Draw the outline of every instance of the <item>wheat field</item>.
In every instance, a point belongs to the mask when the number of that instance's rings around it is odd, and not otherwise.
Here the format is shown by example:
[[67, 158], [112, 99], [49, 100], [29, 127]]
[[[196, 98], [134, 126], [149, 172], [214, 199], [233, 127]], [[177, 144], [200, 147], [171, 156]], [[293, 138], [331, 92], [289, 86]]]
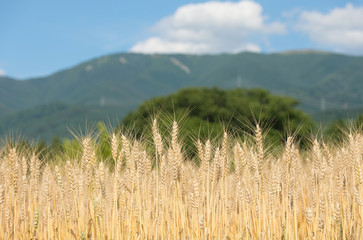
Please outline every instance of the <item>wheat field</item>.
[[285, 146], [277, 151], [267, 150], [261, 128], [256, 126], [254, 135], [248, 140], [243, 141], [224, 134], [220, 141], [196, 140], [198, 164], [185, 157], [177, 123], [171, 127], [170, 138], [161, 137], [156, 119], [152, 127], [153, 151], [146, 147], [146, 143], [121, 134], [112, 134], [109, 140], [112, 147], [112, 159], [99, 159], [95, 151], [97, 141], [90, 137], [83, 137], [80, 141], [83, 150], [74, 159], [61, 155], [54, 161], [41, 161], [34, 152], [21, 151], [17, 146], [3, 145], [0, 154], [0, 239], [361, 239], [363, 226], [362, 173], [363, 135], [359, 133], [348, 133], [345, 139], [335, 145], [312, 139], [310, 148], [301, 150], [293, 137], [287, 138]]

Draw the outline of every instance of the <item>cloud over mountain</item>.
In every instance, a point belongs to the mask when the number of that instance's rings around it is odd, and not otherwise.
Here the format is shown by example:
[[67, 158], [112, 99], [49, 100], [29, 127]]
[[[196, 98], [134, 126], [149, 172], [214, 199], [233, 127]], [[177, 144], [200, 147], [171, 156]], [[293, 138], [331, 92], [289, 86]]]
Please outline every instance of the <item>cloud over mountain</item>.
[[311, 40], [323, 46], [329, 47], [337, 51], [359, 54], [363, 54], [363, 7], [356, 7], [351, 4], [347, 4], [344, 8], [335, 8], [328, 13], [325, 14], [317, 11], [303, 11], [300, 15], [296, 25], [296, 29], [307, 34]]
[[153, 53], [210, 53], [227, 52], [250, 51], [257, 52], [261, 51], [260, 45], [262, 41], [266, 41], [267, 36], [275, 34], [284, 34], [286, 31], [284, 24], [280, 22], [267, 22], [267, 17], [262, 14], [263, 10], [262, 6], [255, 2], [246, 0], [237, 2], [219, 2], [217, 1], [185, 5], [178, 8], [173, 15], [167, 17], [159, 21], [152, 29], [154, 36], [142, 41], [136, 43], [130, 50], [134, 52]]
[[6, 76], [6, 73], [4, 69], [0, 68], [0, 77], [5, 76]]

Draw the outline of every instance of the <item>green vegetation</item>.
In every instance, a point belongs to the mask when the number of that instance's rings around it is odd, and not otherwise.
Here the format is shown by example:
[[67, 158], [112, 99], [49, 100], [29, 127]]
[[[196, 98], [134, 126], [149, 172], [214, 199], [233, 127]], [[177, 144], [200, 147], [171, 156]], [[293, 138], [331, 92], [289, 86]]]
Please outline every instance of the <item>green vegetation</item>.
[[184, 141], [189, 142], [188, 146], [193, 146], [196, 139], [187, 139], [188, 136], [198, 136], [202, 139], [214, 139], [219, 134], [224, 131], [232, 135], [242, 135], [247, 133], [252, 134], [251, 127], [257, 123], [269, 129], [267, 136], [267, 140], [271, 142], [280, 142], [284, 138], [286, 134], [293, 134], [299, 140], [311, 133], [313, 124], [309, 116], [301, 111], [296, 109], [298, 102], [290, 97], [283, 97], [270, 94], [267, 90], [257, 89], [252, 90], [237, 88], [239, 89], [224, 90], [216, 88], [188, 88], [165, 97], [157, 97], [143, 103], [135, 112], [131, 113], [124, 118], [122, 125], [125, 129], [132, 129], [135, 136], [139, 137], [143, 134], [152, 135], [151, 130], [152, 122], [154, 118], [160, 118], [160, 126], [164, 135], [168, 135], [172, 123], [175, 119], [182, 122], [183, 127], [182, 132], [185, 137]]

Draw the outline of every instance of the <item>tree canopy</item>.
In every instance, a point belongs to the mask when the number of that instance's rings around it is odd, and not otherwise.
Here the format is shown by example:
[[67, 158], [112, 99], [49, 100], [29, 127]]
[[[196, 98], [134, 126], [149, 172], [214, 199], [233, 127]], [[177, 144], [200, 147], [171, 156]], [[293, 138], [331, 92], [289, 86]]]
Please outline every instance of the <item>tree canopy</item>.
[[242, 136], [252, 132], [254, 124], [260, 124], [263, 128], [268, 129], [267, 139], [278, 141], [287, 133], [300, 139], [305, 135], [310, 133], [313, 123], [309, 116], [300, 110], [296, 109], [298, 101], [290, 97], [286, 97], [274, 95], [263, 89], [246, 89], [240, 88], [224, 90], [215, 87], [213, 88], [187, 88], [165, 97], [156, 97], [141, 104], [137, 110], [128, 114], [122, 121], [122, 126], [131, 131], [138, 137], [150, 132], [151, 124], [154, 118], [158, 119], [161, 129], [167, 135], [173, 120], [182, 121], [182, 132], [185, 136], [197, 134], [201, 139], [214, 138], [221, 132], [225, 131], [230, 134]]

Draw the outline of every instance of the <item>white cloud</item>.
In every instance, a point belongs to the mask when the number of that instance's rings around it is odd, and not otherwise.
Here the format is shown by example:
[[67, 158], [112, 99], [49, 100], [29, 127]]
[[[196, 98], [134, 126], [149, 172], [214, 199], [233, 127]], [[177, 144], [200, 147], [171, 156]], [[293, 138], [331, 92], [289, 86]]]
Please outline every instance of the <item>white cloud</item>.
[[325, 14], [314, 11], [305, 11], [300, 14], [296, 29], [304, 32], [309, 36], [311, 40], [323, 46], [331, 47], [338, 51], [353, 53], [363, 53], [363, 7], [356, 7], [351, 4], [347, 4], [344, 8], [336, 8]]
[[6, 76], [6, 73], [4, 69], [0, 68], [0, 77], [5, 76]]
[[287, 11], [283, 11], [281, 15], [282, 15], [282, 17], [289, 19], [296, 17], [296, 16], [302, 12], [303, 11], [299, 8], [297, 7], [292, 9], [291, 9]]
[[130, 50], [134, 52], [153, 53], [209, 53], [246, 51], [262, 51], [258, 43], [267, 36], [271, 34], [281, 34], [285, 33], [285, 26], [279, 22], [266, 23], [267, 16], [262, 15], [262, 6], [252, 1], [246, 0], [238, 2], [221, 2], [215, 1], [196, 4], [190, 4], [179, 7], [174, 14], [159, 21], [152, 29], [155, 35], [143, 41], [136, 43]]

